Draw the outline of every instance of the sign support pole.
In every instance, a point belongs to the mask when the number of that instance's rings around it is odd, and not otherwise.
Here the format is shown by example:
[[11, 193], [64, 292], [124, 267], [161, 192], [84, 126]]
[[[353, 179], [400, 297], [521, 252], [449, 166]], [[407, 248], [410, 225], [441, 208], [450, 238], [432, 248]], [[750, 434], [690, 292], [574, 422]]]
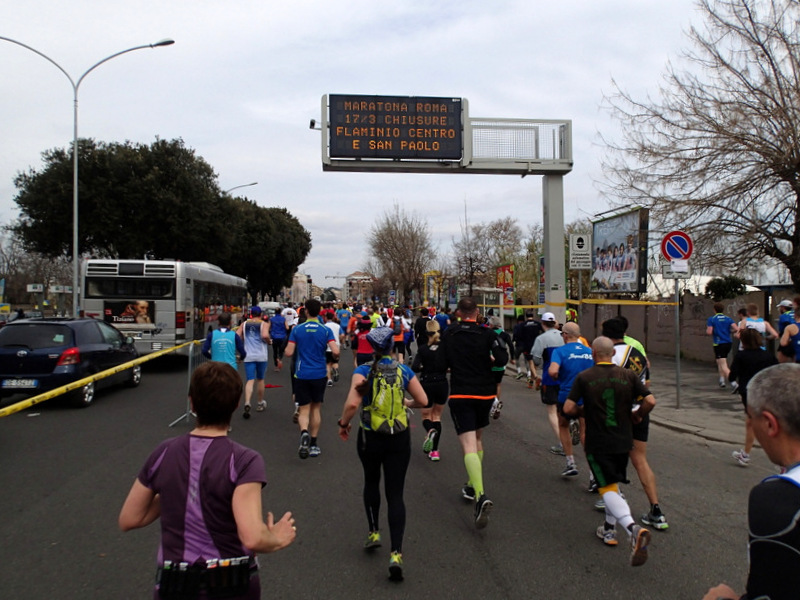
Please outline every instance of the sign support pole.
[[674, 279], [675, 285], [675, 336], [676, 344], [675, 348], [676, 356], [676, 409], [680, 409], [680, 402], [681, 366], [680, 347], [681, 349], [680, 320], [680, 307], [679, 284], [679, 279]]

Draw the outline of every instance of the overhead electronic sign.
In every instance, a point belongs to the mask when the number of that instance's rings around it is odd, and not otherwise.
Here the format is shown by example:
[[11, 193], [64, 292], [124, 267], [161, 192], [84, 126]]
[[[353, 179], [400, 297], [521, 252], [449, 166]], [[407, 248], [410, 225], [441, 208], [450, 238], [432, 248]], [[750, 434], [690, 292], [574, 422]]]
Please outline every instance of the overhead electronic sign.
[[402, 96], [346, 95], [330, 94], [329, 99], [329, 152], [331, 158], [460, 160], [462, 156], [462, 98], [450, 98]]

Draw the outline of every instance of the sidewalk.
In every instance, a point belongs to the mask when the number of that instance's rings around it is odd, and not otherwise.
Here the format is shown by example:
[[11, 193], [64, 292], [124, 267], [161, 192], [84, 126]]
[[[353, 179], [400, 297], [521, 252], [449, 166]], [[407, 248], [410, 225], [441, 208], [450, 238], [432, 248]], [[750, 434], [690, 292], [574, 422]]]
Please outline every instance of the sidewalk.
[[651, 414], [651, 423], [678, 431], [689, 433], [708, 440], [741, 445], [744, 439], [744, 429], [745, 415], [739, 394], [732, 394], [729, 386], [723, 389], [719, 387], [716, 365], [682, 359], [680, 365], [681, 377], [679, 407], [676, 392], [676, 362], [674, 357], [650, 354], [649, 358], [651, 363], [651, 375], [650, 388], [657, 401], [656, 407]]

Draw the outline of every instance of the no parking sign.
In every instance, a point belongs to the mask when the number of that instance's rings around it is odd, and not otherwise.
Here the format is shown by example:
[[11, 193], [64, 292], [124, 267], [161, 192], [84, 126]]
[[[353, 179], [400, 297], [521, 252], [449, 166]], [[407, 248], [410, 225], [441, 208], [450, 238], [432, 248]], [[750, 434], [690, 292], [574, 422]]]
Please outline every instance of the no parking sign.
[[671, 261], [684, 260], [688, 260], [692, 254], [693, 250], [693, 242], [690, 236], [684, 232], [675, 230], [666, 234], [662, 240], [661, 245], [662, 254], [666, 260]]

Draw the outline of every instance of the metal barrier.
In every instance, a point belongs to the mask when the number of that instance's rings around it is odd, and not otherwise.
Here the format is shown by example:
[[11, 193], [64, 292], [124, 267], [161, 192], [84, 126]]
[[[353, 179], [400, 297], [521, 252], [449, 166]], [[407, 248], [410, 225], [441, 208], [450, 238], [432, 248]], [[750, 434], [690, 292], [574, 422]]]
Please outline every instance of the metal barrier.
[[195, 369], [202, 364], [211, 360], [202, 355], [201, 351], [203, 342], [198, 340], [190, 343], [191, 345], [188, 350], [187, 389], [187, 396], [185, 412], [169, 424], [170, 428], [186, 418], [188, 424], [190, 416], [195, 416], [191, 409], [191, 402], [188, 395], [188, 391], [192, 375]]
[[0, 410], [0, 418], [5, 417], [74, 390], [78, 389], [91, 382], [105, 378], [121, 372], [135, 366], [169, 353], [174, 352], [191, 344], [195, 344], [195, 342], [188, 342], [177, 346], [152, 353], [110, 369], [105, 370], [98, 373], [52, 390], [13, 404]]

